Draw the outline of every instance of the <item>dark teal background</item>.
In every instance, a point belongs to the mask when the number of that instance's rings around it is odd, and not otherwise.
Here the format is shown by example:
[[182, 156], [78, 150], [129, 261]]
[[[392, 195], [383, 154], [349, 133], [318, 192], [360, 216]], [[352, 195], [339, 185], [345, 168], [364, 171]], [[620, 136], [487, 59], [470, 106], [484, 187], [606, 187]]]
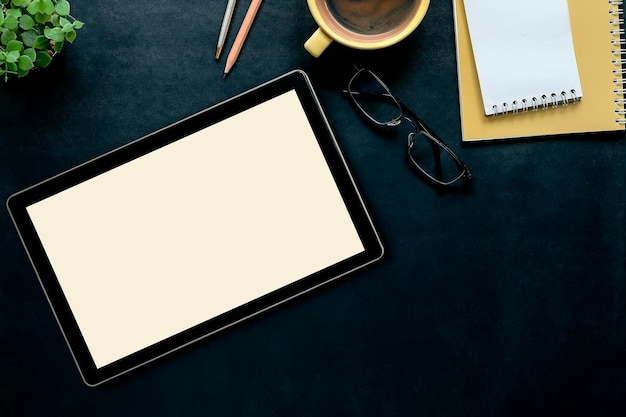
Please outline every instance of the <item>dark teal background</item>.
[[[0, 86], [0, 197], [4, 200], [13, 193], [293, 69], [304, 69], [310, 77], [387, 248], [386, 258], [372, 266], [99, 387], [84, 386], [6, 210], [0, 216], [0, 416], [135, 416], [139, 415], [208, 416], [618, 416], [626, 415], [626, 218], [626, 144], [624, 135], [585, 135], [469, 146], [461, 144], [452, 1], [433, 0], [426, 18], [414, 34], [396, 46], [378, 52], [353, 51], [334, 43], [318, 60], [310, 57], [301, 46], [316, 27], [304, 0], [265, 0], [229, 79], [222, 79], [224, 61], [214, 62], [215, 45], [226, 1], [72, 0], [72, 13], [86, 25], [49, 68]], [[468, 192], [440, 194], [416, 176], [404, 161], [404, 135], [383, 136], [367, 127], [340, 94], [356, 64], [366, 64], [384, 78], [395, 93], [447, 142], [472, 169], [474, 184]], [[249, 3], [239, 0], [227, 44], [227, 52]]]

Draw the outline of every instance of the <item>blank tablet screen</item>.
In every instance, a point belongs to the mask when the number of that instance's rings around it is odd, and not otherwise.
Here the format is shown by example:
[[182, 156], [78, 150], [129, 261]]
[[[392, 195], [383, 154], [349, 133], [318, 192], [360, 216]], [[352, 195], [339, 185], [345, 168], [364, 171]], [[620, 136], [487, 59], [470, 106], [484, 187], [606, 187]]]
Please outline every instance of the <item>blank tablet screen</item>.
[[9, 197], [7, 206], [82, 376], [88, 385], [95, 385], [126, 372], [379, 259], [383, 253], [382, 245], [306, 74], [295, 70]]
[[363, 251], [364, 247], [340, 195], [295, 92], [291, 91], [27, 207], [28, 211], [97, 367], [101, 367]]

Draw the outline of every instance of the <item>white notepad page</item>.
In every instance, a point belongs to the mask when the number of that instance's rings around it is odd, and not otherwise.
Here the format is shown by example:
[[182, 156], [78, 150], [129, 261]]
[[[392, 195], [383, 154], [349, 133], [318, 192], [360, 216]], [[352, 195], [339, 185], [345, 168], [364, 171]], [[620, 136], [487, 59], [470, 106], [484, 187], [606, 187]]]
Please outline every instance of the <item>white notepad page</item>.
[[554, 107], [573, 102], [581, 98], [583, 94], [576, 59], [567, 0], [464, 0], [467, 21], [486, 115]]

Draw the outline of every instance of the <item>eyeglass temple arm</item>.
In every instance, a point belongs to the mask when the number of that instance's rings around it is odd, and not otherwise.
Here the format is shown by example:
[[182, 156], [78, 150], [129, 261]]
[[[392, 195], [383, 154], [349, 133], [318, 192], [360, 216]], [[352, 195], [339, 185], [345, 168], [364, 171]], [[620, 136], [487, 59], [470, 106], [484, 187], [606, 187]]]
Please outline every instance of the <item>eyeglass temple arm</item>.
[[387, 98], [394, 98], [396, 97], [392, 95], [387, 93], [372, 93], [362, 92], [356, 91], [350, 92], [346, 89], [342, 89], [342, 95], [345, 97], [349, 97], [351, 93], [354, 96], [361, 96], [374, 98], [375, 97], [379, 97], [381, 96]]
[[433, 132], [433, 130], [428, 127], [410, 108], [405, 105], [400, 101], [396, 99], [398, 103], [399, 103], [404, 114], [408, 115], [418, 126], [421, 130], [423, 130], [427, 132], [432, 136], [437, 137]]

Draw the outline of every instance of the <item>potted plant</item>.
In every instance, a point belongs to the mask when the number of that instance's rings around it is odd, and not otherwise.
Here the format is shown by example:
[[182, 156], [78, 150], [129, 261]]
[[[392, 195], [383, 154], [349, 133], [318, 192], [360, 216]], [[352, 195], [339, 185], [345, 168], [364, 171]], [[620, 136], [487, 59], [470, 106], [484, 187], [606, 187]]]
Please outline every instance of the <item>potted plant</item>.
[[34, 68], [48, 66], [55, 55], [61, 51], [66, 41], [72, 43], [76, 37], [76, 31], [83, 27], [83, 23], [70, 15], [70, 3], [66, 0], [0, 0], [0, 77], [4, 76], [6, 82], [10, 75], [21, 77], [25, 76]]

